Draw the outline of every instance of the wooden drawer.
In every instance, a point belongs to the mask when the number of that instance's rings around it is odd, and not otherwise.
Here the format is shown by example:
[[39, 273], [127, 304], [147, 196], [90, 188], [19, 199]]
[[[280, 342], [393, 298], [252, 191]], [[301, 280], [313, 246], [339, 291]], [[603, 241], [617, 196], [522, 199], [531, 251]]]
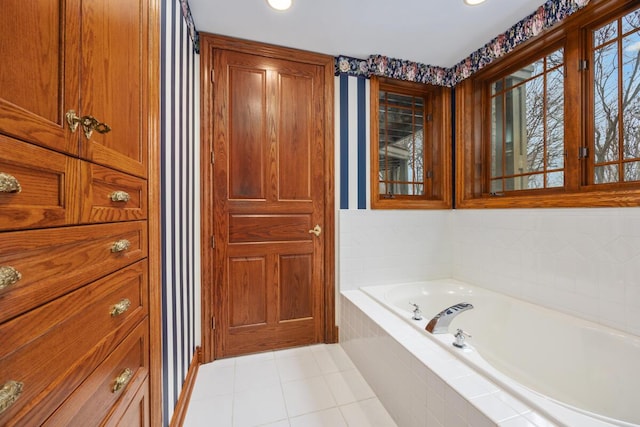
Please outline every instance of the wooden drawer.
[[[114, 409], [114, 405], [127, 405], [143, 383], [146, 384], [148, 373], [148, 322], [145, 320], [125, 339], [44, 424], [48, 426], [98, 426], [103, 422], [109, 413], [120, 408]], [[137, 424], [121, 424], [128, 427]], [[143, 410], [148, 411], [148, 405]]]
[[150, 412], [149, 389], [149, 379], [147, 378], [136, 391], [131, 385], [128, 391], [120, 400], [103, 425], [103, 427], [146, 427], [150, 426]]
[[0, 145], [2, 153], [0, 157], [0, 173], [4, 174], [0, 181], [17, 182], [20, 188], [19, 193], [13, 185], [0, 189], [0, 230], [12, 230], [30, 228], [39, 228], [71, 224], [77, 221], [78, 211], [76, 192], [78, 187], [79, 160], [45, 149], [0, 135]]
[[[13, 381], [22, 383], [22, 393], [12, 405], [0, 415], [0, 425], [13, 425], [17, 424], [40, 425], [106, 357], [130, 331], [148, 315], [148, 301], [147, 264], [145, 260], [60, 298], [0, 326], [2, 341], [0, 348], [0, 385]], [[128, 308], [121, 305], [124, 300], [129, 300]]]
[[[13, 232], [3, 233], [0, 242], [0, 271], [3, 271], [8, 283], [0, 292], [0, 322], [10, 319], [28, 310], [135, 262], [147, 256], [147, 225], [145, 221], [113, 224], [82, 226], [54, 229]], [[118, 252], [113, 252], [114, 243], [125, 240], [129, 242], [129, 249]], [[22, 276], [18, 279], [13, 272], [17, 272]]]
[[[85, 187], [81, 217], [81, 222], [85, 223], [108, 222], [147, 219], [147, 184], [145, 180], [112, 169], [86, 162], [82, 162], [82, 182]], [[113, 200], [118, 198], [122, 200]]]

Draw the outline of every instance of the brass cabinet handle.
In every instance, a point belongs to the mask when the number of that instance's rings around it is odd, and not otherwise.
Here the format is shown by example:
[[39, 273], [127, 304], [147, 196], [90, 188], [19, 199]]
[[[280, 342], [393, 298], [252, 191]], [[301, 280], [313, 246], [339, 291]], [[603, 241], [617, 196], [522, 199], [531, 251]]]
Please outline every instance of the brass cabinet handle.
[[131, 244], [128, 240], [124, 239], [123, 239], [113, 243], [111, 250], [112, 253], [117, 253], [125, 251], [129, 249], [131, 245]]
[[309, 234], [315, 234], [315, 236], [320, 236], [322, 230], [319, 224], [316, 224], [314, 228], [310, 230], [309, 229]]
[[65, 116], [71, 132], [76, 132], [78, 125], [82, 126], [87, 139], [90, 139], [91, 135], [94, 130], [97, 132], [102, 134], [110, 132], [111, 130], [110, 126], [97, 120], [96, 118], [90, 115], [84, 116], [78, 116], [74, 110], [69, 110]]
[[119, 391], [124, 388], [128, 384], [131, 379], [133, 375], [133, 371], [129, 368], [125, 368], [123, 372], [115, 379], [114, 384], [112, 388], [112, 393], [115, 393]]
[[110, 313], [112, 317], [116, 317], [124, 313], [129, 309], [131, 305], [131, 301], [129, 299], [125, 298], [118, 303], [113, 306], [111, 311]]
[[0, 172], [0, 193], [18, 193], [22, 191], [21, 186], [19, 182], [15, 177], [11, 175], [6, 173]]
[[20, 396], [22, 392], [23, 386], [22, 382], [13, 381], [9, 381], [4, 384], [0, 390], [0, 415], [11, 406]]
[[10, 266], [0, 266], [0, 290], [10, 286], [18, 282], [22, 277], [21, 273], [14, 268]]
[[130, 200], [130, 196], [127, 192], [123, 191], [115, 191], [110, 194], [110, 197], [111, 201], [116, 202], [127, 202]]

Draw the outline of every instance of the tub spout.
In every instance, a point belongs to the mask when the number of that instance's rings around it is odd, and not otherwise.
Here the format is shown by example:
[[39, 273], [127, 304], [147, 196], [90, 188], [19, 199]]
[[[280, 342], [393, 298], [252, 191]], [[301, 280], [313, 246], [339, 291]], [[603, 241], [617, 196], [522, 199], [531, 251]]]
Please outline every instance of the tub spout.
[[433, 334], [448, 333], [448, 328], [452, 320], [459, 314], [475, 307], [471, 304], [463, 302], [463, 303], [456, 304], [444, 310], [431, 319], [427, 325], [425, 330]]

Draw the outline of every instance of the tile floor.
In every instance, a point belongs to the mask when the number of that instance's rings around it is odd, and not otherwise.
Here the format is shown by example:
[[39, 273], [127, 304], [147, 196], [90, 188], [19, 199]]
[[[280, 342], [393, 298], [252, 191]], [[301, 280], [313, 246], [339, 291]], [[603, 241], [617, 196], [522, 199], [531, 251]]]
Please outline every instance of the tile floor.
[[218, 360], [200, 367], [183, 427], [249, 427], [253, 426], [276, 427], [339, 427], [343, 426], [360, 427], [395, 427], [396, 425], [347, 355], [338, 344], [328, 345], [318, 345]]

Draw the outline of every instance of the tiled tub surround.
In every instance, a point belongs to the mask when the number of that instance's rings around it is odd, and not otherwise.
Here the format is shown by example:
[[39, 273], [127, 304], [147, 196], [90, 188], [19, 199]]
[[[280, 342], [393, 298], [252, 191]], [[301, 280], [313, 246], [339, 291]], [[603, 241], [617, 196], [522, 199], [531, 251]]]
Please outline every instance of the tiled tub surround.
[[544, 209], [456, 210], [452, 212], [452, 256], [453, 270], [450, 277], [564, 312], [607, 326], [640, 336], [640, 208], [584, 208], [580, 209]]
[[[528, 405], [540, 408], [562, 424], [574, 426], [595, 425], [610, 425], [635, 426], [640, 424], [640, 409], [637, 405], [637, 386], [640, 382], [640, 374], [635, 367], [640, 357], [640, 338], [578, 318], [501, 294], [450, 279], [384, 286], [364, 287], [363, 291], [386, 306], [427, 338], [438, 342], [445, 349], [466, 362], [476, 371], [519, 398]], [[473, 303], [473, 310], [457, 313], [447, 330], [454, 332], [458, 327], [472, 335], [465, 350], [456, 349], [451, 345], [454, 339], [451, 333], [430, 334], [423, 331], [430, 318], [444, 309], [460, 302]], [[424, 317], [421, 321], [412, 320], [411, 302], [419, 305]]]
[[558, 425], [551, 422], [476, 373], [464, 363], [434, 342], [423, 336], [419, 331], [360, 291], [353, 290], [341, 292], [341, 345], [398, 425], [404, 427], [483, 427], [490, 426], [513, 427], [545, 427]]
[[337, 262], [340, 291], [353, 290], [363, 286], [452, 278], [512, 296], [636, 335], [640, 336], [640, 208], [578, 208], [572, 209], [486, 209], [480, 210], [460, 209], [449, 211], [339, 210], [339, 229]]
[[337, 255], [340, 290], [358, 289], [363, 286], [445, 278], [451, 277], [452, 265], [451, 212], [446, 210], [339, 210], [339, 242]]

